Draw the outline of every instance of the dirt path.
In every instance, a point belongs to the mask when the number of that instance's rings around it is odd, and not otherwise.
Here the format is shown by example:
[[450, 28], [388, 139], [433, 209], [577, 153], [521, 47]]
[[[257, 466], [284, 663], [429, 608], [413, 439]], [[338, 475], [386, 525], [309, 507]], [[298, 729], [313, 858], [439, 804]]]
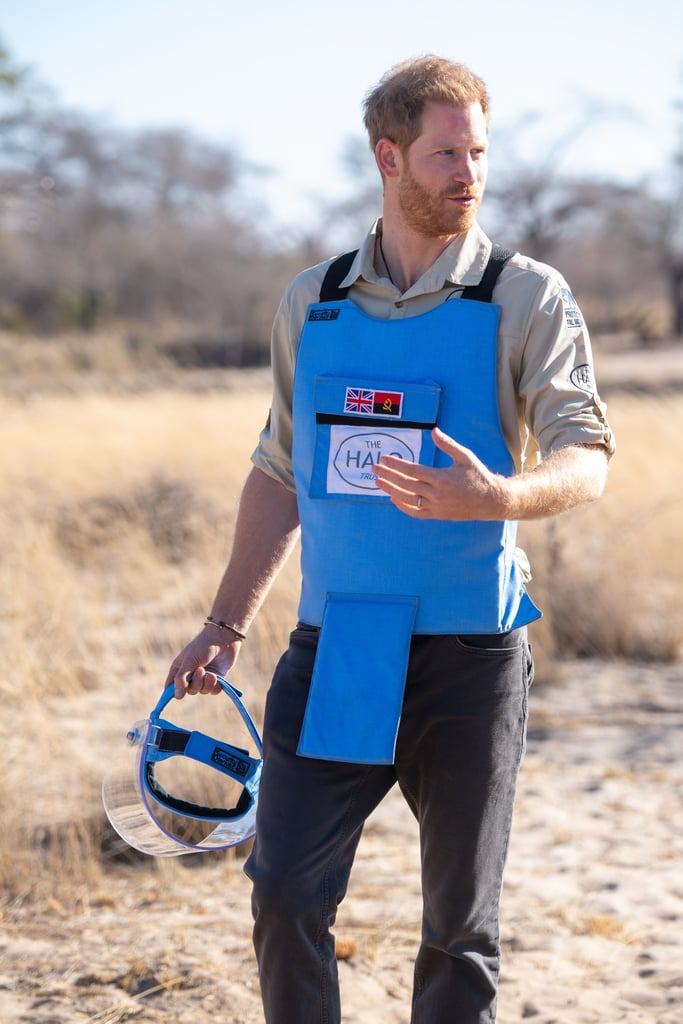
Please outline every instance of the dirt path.
[[[515, 1024], [525, 1018], [543, 1024], [678, 1024], [683, 1018], [683, 843], [681, 737], [683, 668], [587, 663], [565, 665], [563, 682], [534, 691], [528, 753], [522, 775], [503, 906], [504, 966], [498, 1024]], [[0, 1020], [5, 1024], [113, 1024], [129, 1020], [175, 1024], [263, 1024], [250, 942], [249, 890], [238, 863], [201, 863], [190, 857], [183, 868], [165, 863], [151, 873], [119, 868], [101, 893], [91, 893], [87, 912], [70, 914], [56, 899], [43, 908], [5, 907], [0, 925]], [[369, 822], [337, 929], [346, 1024], [408, 1024], [412, 958], [419, 933], [420, 908], [415, 828], [396, 793], [391, 795]]]

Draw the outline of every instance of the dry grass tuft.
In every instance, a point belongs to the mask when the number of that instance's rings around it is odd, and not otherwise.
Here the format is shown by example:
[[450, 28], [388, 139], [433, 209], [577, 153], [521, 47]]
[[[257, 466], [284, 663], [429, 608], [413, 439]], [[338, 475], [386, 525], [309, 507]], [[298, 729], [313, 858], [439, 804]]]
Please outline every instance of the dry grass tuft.
[[578, 914], [565, 908], [561, 908], [557, 915], [562, 924], [566, 926], [573, 934], [589, 936], [606, 939], [630, 945], [636, 943], [637, 939], [626, 927], [623, 922], [608, 914]]

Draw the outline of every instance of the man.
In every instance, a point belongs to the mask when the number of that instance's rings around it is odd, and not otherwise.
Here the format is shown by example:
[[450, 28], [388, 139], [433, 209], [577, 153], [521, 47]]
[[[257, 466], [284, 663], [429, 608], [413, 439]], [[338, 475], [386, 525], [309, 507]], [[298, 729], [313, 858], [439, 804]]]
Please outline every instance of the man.
[[232, 554], [206, 625], [170, 666], [177, 696], [216, 691], [214, 672], [228, 673], [266, 592], [302, 530], [301, 616], [269, 690], [264, 725], [264, 757], [255, 846], [245, 868], [253, 882], [254, 934], [267, 1024], [338, 1024], [340, 1011], [332, 928], [365, 819], [397, 781], [420, 826], [424, 910], [421, 946], [415, 964], [412, 1024], [481, 1024], [495, 1019], [499, 958], [498, 909], [517, 775], [525, 740], [527, 692], [533, 674], [525, 626], [539, 614], [524, 590], [524, 557], [515, 547], [515, 521], [557, 514], [601, 495], [614, 443], [592, 380], [589, 340], [579, 311], [559, 273], [525, 257], [497, 252], [475, 222], [486, 184], [488, 97], [483, 82], [461, 65], [429, 56], [393, 68], [365, 100], [365, 121], [384, 186], [383, 214], [354, 257], [322, 264], [298, 275], [283, 297], [273, 329], [274, 402], [242, 494]]

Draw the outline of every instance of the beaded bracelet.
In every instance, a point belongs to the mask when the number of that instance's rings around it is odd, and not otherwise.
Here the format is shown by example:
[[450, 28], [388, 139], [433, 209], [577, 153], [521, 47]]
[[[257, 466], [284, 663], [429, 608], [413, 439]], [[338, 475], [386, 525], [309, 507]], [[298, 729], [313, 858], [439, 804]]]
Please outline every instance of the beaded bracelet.
[[242, 632], [235, 626], [221, 620], [217, 620], [209, 615], [204, 621], [204, 625], [212, 625], [221, 630], [227, 629], [231, 631], [238, 640], [243, 641], [246, 639], [246, 634]]

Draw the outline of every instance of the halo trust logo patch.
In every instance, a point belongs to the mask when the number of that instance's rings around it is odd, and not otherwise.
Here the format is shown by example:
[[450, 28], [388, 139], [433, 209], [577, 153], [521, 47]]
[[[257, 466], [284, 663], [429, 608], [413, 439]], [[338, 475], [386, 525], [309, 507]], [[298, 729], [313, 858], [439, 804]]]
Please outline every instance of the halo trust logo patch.
[[384, 494], [377, 486], [374, 468], [383, 455], [389, 455], [411, 462], [419, 462], [423, 434], [419, 429], [398, 427], [393, 430], [363, 430], [347, 425], [332, 425], [330, 433], [330, 444], [327, 469], [327, 494], [363, 494], [383, 499]]
[[581, 364], [573, 369], [570, 375], [570, 380], [573, 385], [581, 390], [591, 394], [595, 393], [595, 382], [592, 367], [588, 364]]

